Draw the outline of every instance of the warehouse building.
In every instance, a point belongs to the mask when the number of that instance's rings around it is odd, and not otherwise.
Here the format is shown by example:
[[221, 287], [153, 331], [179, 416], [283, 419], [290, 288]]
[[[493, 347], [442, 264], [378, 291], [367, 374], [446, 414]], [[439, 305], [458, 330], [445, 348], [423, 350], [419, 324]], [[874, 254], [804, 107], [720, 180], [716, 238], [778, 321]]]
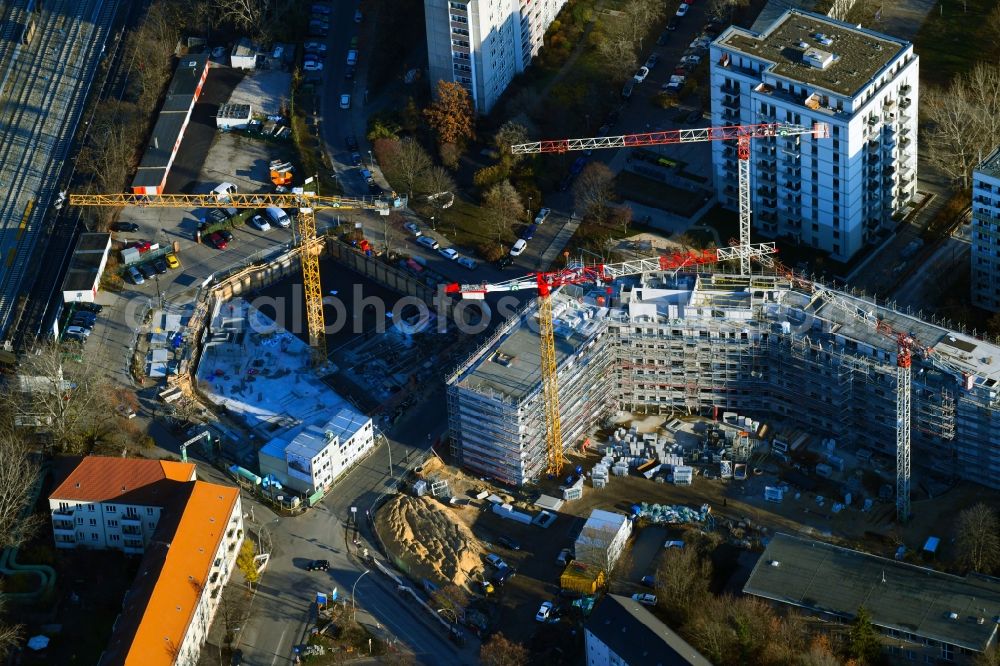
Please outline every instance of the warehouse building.
[[586, 666], [710, 666], [711, 662], [635, 600], [623, 596], [610, 594], [599, 603], [585, 623]]
[[111, 235], [107, 233], [82, 233], [78, 240], [69, 264], [63, 284], [63, 298], [65, 303], [93, 303], [96, 299], [101, 279], [105, 270], [111, 247]]
[[[683, 275], [651, 274], [644, 281], [617, 285], [611, 302], [605, 302], [605, 289], [564, 288], [553, 297], [564, 448], [576, 444], [607, 415], [620, 410], [668, 414], [678, 412], [708, 415], [724, 409], [762, 419], [767, 418], [834, 439], [844, 447], [863, 447], [894, 458], [896, 413], [896, 340], [877, 331], [870, 321], [883, 320], [895, 330], [908, 332], [930, 353], [914, 358], [912, 402], [914, 463], [992, 487], [1000, 487], [1000, 442], [992, 435], [1000, 424], [1000, 347], [847, 294], [817, 290], [811, 284], [775, 276]], [[531, 304], [499, 329], [492, 339], [457, 368], [448, 381], [448, 410], [453, 452], [467, 468], [517, 486], [538, 478], [545, 466], [545, 429], [535, 305]]]
[[960, 577], [816, 541], [776, 533], [755, 566], [744, 588], [745, 593], [800, 609], [829, 622], [838, 623], [851, 622], [862, 605], [870, 612], [872, 622], [880, 631], [884, 649], [893, 661], [931, 663], [971, 663], [976, 656], [997, 645], [997, 624], [1000, 619], [1000, 579], [972, 574]]
[[165, 186], [167, 177], [181, 143], [195, 104], [200, 95], [209, 71], [209, 55], [181, 56], [148, 145], [132, 184], [133, 194], [162, 194]]

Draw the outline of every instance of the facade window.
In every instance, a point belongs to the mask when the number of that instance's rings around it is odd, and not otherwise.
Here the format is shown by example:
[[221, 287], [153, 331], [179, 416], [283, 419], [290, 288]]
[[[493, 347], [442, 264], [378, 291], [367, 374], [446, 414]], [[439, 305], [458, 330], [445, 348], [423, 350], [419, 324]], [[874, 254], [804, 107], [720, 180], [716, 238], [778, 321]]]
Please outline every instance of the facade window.
[[152, 515], [154, 514], [154, 510], [153, 507], [147, 507], [146, 509], [147, 515], [153, 516]]
[[116, 520], [108, 520], [107, 522], [107, 526], [110, 527], [117, 527], [118, 525], [118, 521]]
[[97, 520], [93, 518], [92, 517], [89, 521], [90, 526], [96, 526], [97, 524]]
[[954, 646], [946, 643], [941, 643], [941, 659], [948, 661], [952, 661], [954, 658]]
[[120, 536], [121, 535], [113, 534], [109, 536], [110, 541], [116, 542], [120, 541]]
[[84, 521], [83, 517], [77, 517], [76, 520], [76, 524], [81, 525], [85, 522]]
[[91, 533], [91, 540], [94, 541], [98, 541], [98, 534], [96, 533]]
[[59, 510], [63, 512], [67, 512], [69, 509], [69, 504], [66, 502], [60, 502], [59, 505]]
[[107, 505], [106, 510], [109, 513], [116, 513], [117, 511], [117, 506], [113, 505]]
[[93, 512], [96, 510], [96, 506], [94, 504], [90, 504], [86, 506], [88, 506], [88, 510], [92, 512]]

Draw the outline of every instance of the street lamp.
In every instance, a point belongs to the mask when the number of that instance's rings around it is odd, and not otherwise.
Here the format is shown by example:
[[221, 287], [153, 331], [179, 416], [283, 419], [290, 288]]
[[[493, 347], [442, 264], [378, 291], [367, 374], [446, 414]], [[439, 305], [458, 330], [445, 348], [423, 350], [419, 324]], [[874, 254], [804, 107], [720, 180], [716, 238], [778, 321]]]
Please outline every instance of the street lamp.
[[370, 163], [370, 168], [373, 169], [374, 167], [373, 155], [371, 149], [367, 152], [369, 153]]
[[435, 217], [431, 215], [430, 220], [432, 226], [432, 230], [436, 232], [435, 221]]
[[528, 207], [526, 212], [527, 214], [527, 222], [530, 223], [531, 221], [531, 206], [532, 198], [530, 195], [528, 198]]
[[371, 572], [367, 568], [356, 580], [352, 588], [352, 597], [353, 615], [353, 619], [356, 623], [356, 599], [355, 592], [358, 582], [366, 575]]

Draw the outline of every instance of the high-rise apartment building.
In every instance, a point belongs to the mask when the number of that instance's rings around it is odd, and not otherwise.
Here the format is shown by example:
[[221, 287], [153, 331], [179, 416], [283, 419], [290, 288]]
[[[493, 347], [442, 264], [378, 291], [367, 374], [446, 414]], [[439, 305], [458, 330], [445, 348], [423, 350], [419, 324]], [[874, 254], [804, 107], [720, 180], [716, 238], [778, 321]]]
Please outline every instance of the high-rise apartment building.
[[433, 88], [439, 80], [461, 83], [470, 93], [478, 113], [488, 113], [515, 76], [527, 67], [542, 45], [545, 32], [566, 0], [425, 0], [425, 17], [428, 46], [430, 81]]
[[973, 172], [972, 214], [971, 289], [973, 303], [978, 307], [993, 311], [1000, 311], [1000, 147], [984, 160]]
[[[710, 47], [712, 125], [787, 123], [805, 126], [824, 123], [829, 137], [793, 136], [754, 140], [751, 150], [751, 196], [754, 231], [762, 236], [786, 239], [829, 252], [834, 260], [846, 261], [891, 224], [912, 199], [916, 189], [917, 159], [918, 58], [906, 41], [808, 12], [790, 10], [781, 15], [763, 34], [733, 26], [721, 34]], [[713, 142], [713, 167], [718, 200], [732, 210], [738, 207], [737, 145], [727, 142]]]

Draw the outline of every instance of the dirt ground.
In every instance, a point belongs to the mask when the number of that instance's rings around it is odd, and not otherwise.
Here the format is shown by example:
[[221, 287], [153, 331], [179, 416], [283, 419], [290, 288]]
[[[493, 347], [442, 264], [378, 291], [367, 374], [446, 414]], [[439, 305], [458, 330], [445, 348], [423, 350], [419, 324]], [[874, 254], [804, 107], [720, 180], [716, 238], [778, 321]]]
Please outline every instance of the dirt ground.
[[385, 540], [387, 547], [394, 551], [406, 567], [411, 578], [418, 581], [426, 578], [440, 587], [450, 582], [465, 588], [469, 582], [472, 572], [481, 567], [479, 543], [467, 526], [448, 512], [457, 511], [444, 506], [435, 499], [405, 495], [398, 495], [386, 503], [377, 514], [378, 530]]

